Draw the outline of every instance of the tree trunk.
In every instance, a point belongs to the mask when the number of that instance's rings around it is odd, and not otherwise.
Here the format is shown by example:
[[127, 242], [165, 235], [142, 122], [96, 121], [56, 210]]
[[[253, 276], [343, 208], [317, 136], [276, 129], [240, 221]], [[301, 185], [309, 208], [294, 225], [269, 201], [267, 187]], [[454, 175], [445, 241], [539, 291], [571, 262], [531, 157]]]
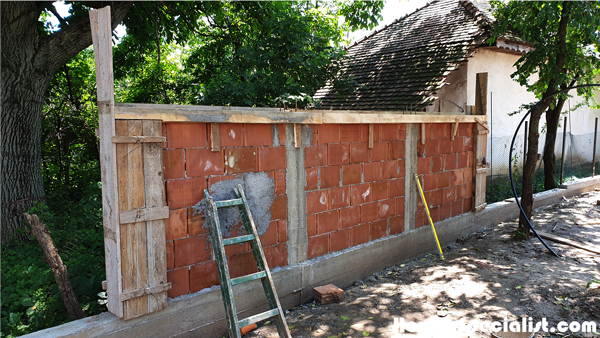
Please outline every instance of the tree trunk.
[[86, 317], [78, 302], [69, 279], [67, 268], [63, 263], [54, 244], [49, 231], [45, 224], [42, 223], [37, 215], [25, 213], [25, 216], [31, 228], [33, 234], [38, 241], [44, 252], [46, 262], [50, 267], [53, 273], [65, 306], [71, 320], [80, 319]]
[[559, 98], [554, 109], [549, 109], [546, 113], [546, 125], [547, 129], [545, 147], [543, 156], [544, 166], [544, 186], [545, 190], [549, 190], [557, 188], [556, 169], [556, 163], [555, 148], [558, 126], [560, 119], [561, 112], [565, 102], [565, 98]]

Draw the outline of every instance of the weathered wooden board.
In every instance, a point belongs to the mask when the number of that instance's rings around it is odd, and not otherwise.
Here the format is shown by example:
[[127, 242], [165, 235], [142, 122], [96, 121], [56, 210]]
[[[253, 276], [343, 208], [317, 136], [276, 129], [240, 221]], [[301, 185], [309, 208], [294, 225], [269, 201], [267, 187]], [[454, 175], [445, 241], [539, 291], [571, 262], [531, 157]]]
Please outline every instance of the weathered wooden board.
[[488, 73], [476, 73], [476, 80], [475, 103], [475, 115], [487, 115], [487, 97], [488, 77]]
[[488, 169], [486, 160], [487, 144], [487, 130], [482, 123], [476, 123], [474, 130], [474, 156], [473, 171], [474, 183], [473, 187], [474, 191], [473, 204], [473, 211], [478, 212], [482, 210], [487, 206], [486, 201], [486, 178]]
[[163, 206], [161, 207], [147, 208], [143, 208], [135, 210], [123, 211], [120, 214], [120, 224], [157, 220], [169, 218], [169, 211], [168, 206]]
[[210, 131], [211, 149], [213, 152], [217, 152], [221, 150], [220, 141], [220, 131], [219, 124], [217, 123], [211, 123], [210, 126]]

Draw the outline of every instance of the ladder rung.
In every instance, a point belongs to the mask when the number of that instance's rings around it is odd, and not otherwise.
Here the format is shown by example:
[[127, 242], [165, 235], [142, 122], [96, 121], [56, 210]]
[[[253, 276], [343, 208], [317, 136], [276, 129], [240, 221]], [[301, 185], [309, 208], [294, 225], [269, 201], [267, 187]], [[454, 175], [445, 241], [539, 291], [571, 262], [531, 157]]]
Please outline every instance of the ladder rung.
[[223, 246], [228, 245], [241, 243], [250, 241], [255, 239], [254, 235], [252, 234], [248, 235], [247, 235], [236, 237], [231, 238], [223, 239]]
[[241, 320], [238, 323], [240, 328], [259, 321], [279, 315], [279, 312], [277, 308], [268, 311], [251, 316]]
[[216, 201], [215, 204], [217, 208], [230, 207], [230, 206], [243, 205], [243, 201], [240, 197], [240, 199], [235, 199], [220, 201]]
[[235, 278], [231, 280], [233, 286], [234, 285], [235, 285], [254, 280], [267, 277], [266, 276], [266, 272], [265, 271], [262, 271], [255, 273]]

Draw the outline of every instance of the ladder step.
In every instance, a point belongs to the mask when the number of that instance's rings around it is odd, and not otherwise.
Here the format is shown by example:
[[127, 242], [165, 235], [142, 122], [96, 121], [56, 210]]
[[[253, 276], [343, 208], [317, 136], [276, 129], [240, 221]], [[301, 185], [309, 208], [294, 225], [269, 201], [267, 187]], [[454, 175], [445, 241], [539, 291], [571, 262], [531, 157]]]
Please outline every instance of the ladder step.
[[239, 324], [239, 328], [244, 327], [250, 324], [258, 322], [262, 320], [270, 318], [279, 315], [279, 312], [277, 308], [264, 312], [244, 319], [243, 319], [238, 322]]
[[255, 236], [252, 234], [248, 235], [247, 235], [236, 237], [231, 238], [223, 239], [223, 246], [228, 245], [241, 243], [251, 241], [255, 239]]
[[217, 208], [221, 208], [239, 205], [243, 205], [243, 201], [240, 197], [240, 199], [235, 199], [220, 201], [215, 201], [215, 204]]
[[254, 280], [267, 277], [266, 276], [266, 272], [265, 271], [262, 271], [255, 273], [235, 278], [231, 280], [232, 285], [235, 285]]

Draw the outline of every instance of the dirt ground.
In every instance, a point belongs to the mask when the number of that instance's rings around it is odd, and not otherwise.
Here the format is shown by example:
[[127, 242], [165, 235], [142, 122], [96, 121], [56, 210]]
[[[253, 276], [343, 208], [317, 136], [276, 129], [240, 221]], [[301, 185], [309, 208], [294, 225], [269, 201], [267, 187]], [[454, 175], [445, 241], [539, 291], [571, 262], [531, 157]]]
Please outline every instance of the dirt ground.
[[[537, 332], [534, 337], [600, 337], [600, 289], [593, 289], [600, 284], [592, 283], [589, 290], [586, 285], [594, 278], [600, 279], [600, 255], [558, 243], [546, 241], [562, 258], [557, 258], [550, 254], [535, 237], [523, 242], [513, 238], [515, 222], [507, 222], [483, 229], [444, 248], [446, 260], [442, 261], [436, 253], [382, 270], [344, 290], [345, 301], [335, 304], [320, 305], [313, 302], [286, 311], [286, 319], [294, 338], [311, 337], [491, 337], [489, 332], [468, 330], [472, 324], [510, 321], [532, 321], [533, 325], [545, 317], [550, 330], [562, 321], [571, 322], [593, 321], [597, 323], [596, 333], [567, 332], [563, 333]], [[591, 224], [600, 221], [600, 191], [592, 191], [534, 211], [534, 224], [538, 230], [574, 240], [583, 241], [600, 247], [600, 224]], [[272, 322], [261, 322], [256, 329], [244, 337], [279, 337]]]

